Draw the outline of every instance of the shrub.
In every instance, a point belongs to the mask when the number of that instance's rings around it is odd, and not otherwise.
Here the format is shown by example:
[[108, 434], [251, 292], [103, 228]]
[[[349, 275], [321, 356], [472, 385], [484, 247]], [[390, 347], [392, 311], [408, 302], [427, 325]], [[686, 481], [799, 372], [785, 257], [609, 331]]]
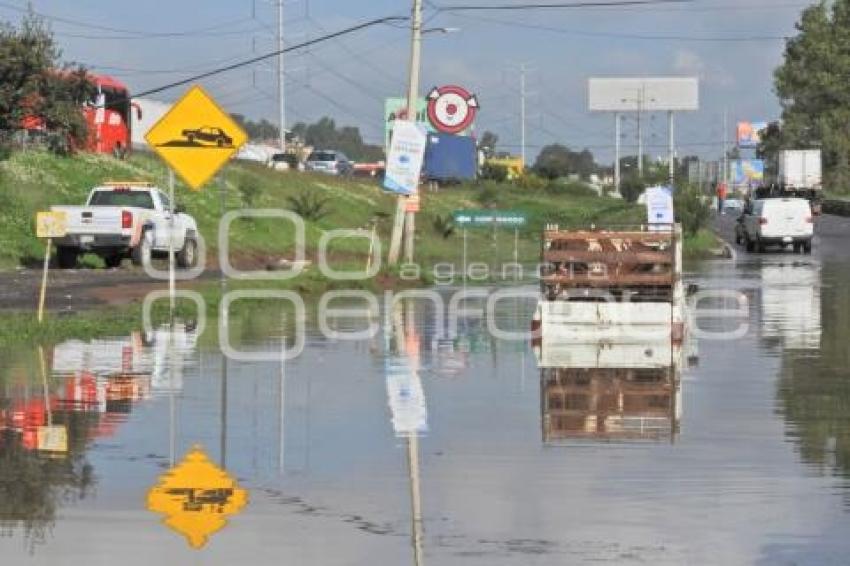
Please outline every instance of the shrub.
[[491, 208], [496, 206], [499, 200], [499, 189], [494, 184], [486, 183], [481, 186], [476, 195], [475, 198], [484, 208]]
[[455, 226], [453, 218], [450, 214], [443, 215], [437, 214], [432, 218], [432, 227], [436, 233], [437, 233], [445, 239], [448, 239], [455, 231]]
[[330, 213], [330, 209], [326, 204], [331, 200], [328, 198], [322, 198], [312, 193], [304, 192], [299, 195], [291, 196], [287, 199], [290, 205], [292, 211], [298, 214], [304, 219], [310, 221], [317, 221], [326, 216]]
[[633, 203], [637, 201], [641, 194], [645, 191], [646, 187], [645, 183], [640, 179], [631, 175], [622, 180], [620, 184], [620, 193], [627, 202]]
[[521, 188], [531, 190], [543, 190], [551, 183], [546, 179], [542, 178], [533, 173], [525, 173], [516, 179], [516, 185]]
[[259, 182], [253, 177], [243, 178], [239, 183], [238, 189], [245, 207], [253, 207], [261, 191]]
[[505, 182], [508, 177], [508, 169], [505, 165], [489, 163], [485, 163], [481, 170], [480, 179], [485, 180], [489, 180], [497, 182]]
[[681, 223], [685, 234], [691, 236], [696, 235], [707, 223], [710, 217], [711, 213], [710, 209], [698, 188], [690, 185], [687, 185], [674, 191], [674, 206], [677, 221]]

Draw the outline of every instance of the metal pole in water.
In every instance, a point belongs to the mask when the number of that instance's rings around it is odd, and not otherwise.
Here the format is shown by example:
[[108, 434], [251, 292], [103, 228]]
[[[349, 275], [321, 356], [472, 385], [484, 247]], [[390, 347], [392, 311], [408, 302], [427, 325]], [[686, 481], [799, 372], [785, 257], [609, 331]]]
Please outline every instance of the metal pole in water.
[[[516, 269], [516, 265], [518, 265], [518, 228], [515, 228], [514, 249], [514, 258], [513, 256], [515, 266], [514, 269]], [[516, 275], [515, 278], [516, 280]]]
[[418, 437], [416, 433], [412, 432], [408, 437], [408, 461], [410, 477], [411, 506], [412, 514], [412, 542], [414, 553], [414, 564], [417, 566], [423, 566], [423, 540], [421, 494], [419, 466], [419, 448]]
[[176, 287], [175, 264], [174, 236], [175, 232], [175, 205], [174, 186], [175, 184], [174, 171], [169, 167], [168, 172], [170, 216], [169, 223], [169, 290], [170, 312], [170, 317], [173, 322], [176, 300]]
[[462, 280], [465, 286], [466, 282], [467, 270], [467, 230], [464, 226], [463, 233], [463, 244], [462, 248], [463, 252], [462, 257], [463, 269]]

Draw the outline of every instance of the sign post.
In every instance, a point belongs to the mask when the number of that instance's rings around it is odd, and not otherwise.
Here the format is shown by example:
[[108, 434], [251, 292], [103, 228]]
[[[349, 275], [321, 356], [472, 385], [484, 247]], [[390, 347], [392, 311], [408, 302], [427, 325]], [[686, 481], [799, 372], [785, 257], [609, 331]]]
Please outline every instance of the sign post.
[[[399, 199], [392, 233], [388, 258], [388, 263], [393, 266], [397, 263], [401, 245], [402, 233], [407, 212], [407, 200], [403, 197], [411, 197], [418, 192], [419, 179], [424, 158], [427, 139], [425, 132], [413, 121], [395, 121], [392, 138], [389, 152], [387, 156], [384, 188], [399, 195]], [[412, 246], [409, 251], [412, 257]]]
[[67, 216], [65, 212], [59, 211], [53, 211], [49, 212], [38, 212], [36, 216], [36, 234], [38, 238], [46, 238], [45, 254], [37, 315], [37, 319], [40, 324], [43, 320], [49, 267], [49, 260], [51, 252], [52, 239], [64, 237], [67, 231]]
[[195, 85], [145, 134], [145, 139], [153, 149], [169, 166], [169, 191], [170, 209], [169, 232], [169, 285], [170, 311], [173, 318], [176, 299], [175, 254], [174, 245], [176, 205], [174, 191], [176, 171], [191, 190], [198, 191], [235, 155], [247, 140], [247, 135], [238, 125], [201, 87]]

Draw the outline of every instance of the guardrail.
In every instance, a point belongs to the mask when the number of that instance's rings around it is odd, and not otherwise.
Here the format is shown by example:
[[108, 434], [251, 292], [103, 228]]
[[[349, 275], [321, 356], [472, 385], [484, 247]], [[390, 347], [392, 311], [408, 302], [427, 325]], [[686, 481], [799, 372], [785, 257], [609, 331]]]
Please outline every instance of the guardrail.
[[850, 200], [839, 200], [833, 199], [831, 200], [825, 200], [822, 205], [822, 213], [840, 216], [850, 217]]

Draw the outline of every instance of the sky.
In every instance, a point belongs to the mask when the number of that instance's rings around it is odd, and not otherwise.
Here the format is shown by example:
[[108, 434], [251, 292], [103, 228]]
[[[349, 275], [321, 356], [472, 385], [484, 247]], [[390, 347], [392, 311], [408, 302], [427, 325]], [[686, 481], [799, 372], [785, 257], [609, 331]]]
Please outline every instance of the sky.
[[[613, 161], [614, 121], [612, 116], [587, 111], [587, 79], [594, 76], [697, 76], [700, 80], [700, 111], [676, 115], [677, 154], [717, 158], [725, 138], [731, 142], [737, 120], [778, 120], [780, 111], [773, 89], [773, 70], [781, 63], [785, 37], [792, 36], [806, 0], [695, 0], [679, 4], [599, 8], [448, 12], [437, 9], [448, 6], [529, 4], [532, 0], [425, 0], [425, 29], [452, 28], [452, 33], [427, 33], [423, 41], [421, 93], [437, 85], [459, 84], [476, 93], [481, 107], [475, 128], [479, 133], [490, 129], [500, 136], [499, 150], [520, 153], [520, 66], [526, 66], [527, 152], [531, 159], [543, 145], [558, 142], [575, 149], [590, 148], [601, 162]], [[277, 0], [147, 0], [143, 2], [124, 0], [32, 0], [33, 9], [47, 18], [63, 50], [63, 57], [123, 80], [134, 93], [154, 88], [276, 49]], [[384, 98], [405, 95], [409, 60], [409, 23], [376, 26], [286, 55], [286, 125], [330, 116], [340, 124], [358, 126], [367, 142], [382, 143]], [[285, 43], [289, 47], [373, 18], [409, 14], [412, 0], [288, 0], [284, 1]], [[275, 61], [267, 61], [200, 81], [227, 111], [277, 121]], [[666, 155], [667, 121], [663, 113], [644, 116], [646, 147], [653, 156]], [[0, 0], [0, 19], [17, 23], [26, 5], [25, 0]], [[624, 154], [637, 152], [636, 119], [632, 115], [624, 120], [622, 140]], [[151, 96], [166, 101], [177, 99], [185, 86]]]

